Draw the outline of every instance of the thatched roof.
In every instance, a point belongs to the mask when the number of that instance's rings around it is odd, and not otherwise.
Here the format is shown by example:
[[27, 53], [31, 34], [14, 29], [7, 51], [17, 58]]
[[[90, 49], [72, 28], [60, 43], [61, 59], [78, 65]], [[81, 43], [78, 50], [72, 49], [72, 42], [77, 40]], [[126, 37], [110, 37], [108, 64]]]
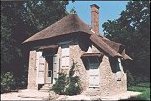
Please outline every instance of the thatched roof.
[[108, 39], [104, 37], [101, 38], [101, 39], [112, 48], [116, 51], [119, 52], [120, 52], [120, 48], [124, 48], [124, 45], [123, 45], [119, 43], [117, 43]]
[[91, 30], [90, 32], [90, 27], [86, 24], [75, 14], [71, 14], [67, 16], [58, 21], [50, 26], [35, 34], [23, 42], [23, 43], [39, 40], [46, 39], [57, 36], [68, 34], [76, 32], [84, 32], [88, 34], [92, 34]]
[[111, 41], [108, 39], [102, 36], [98, 36], [97, 34], [92, 32], [90, 26], [86, 24], [75, 14], [71, 14], [67, 16], [66, 16], [60, 20], [48, 27], [37, 33], [26, 40], [22, 43], [34, 42], [40, 40], [42, 40], [54, 38], [58, 36], [61, 36], [71, 34], [77, 32], [81, 32], [86, 33], [84, 34], [91, 36], [89, 37], [92, 43], [99, 49], [105, 53], [108, 54], [113, 57], [121, 57], [125, 59], [132, 59], [126, 54], [125, 53], [125, 48], [122, 44]]
[[106, 43], [103, 41], [103, 39], [94, 34], [95, 35], [91, 35], [90, 38], [90, 39], [96, 46], [96, 47], [100, 48], [100, 49], [109, 54], [113, 57], [122, 57], [122, 55], [120, 54], [112, 48]]
[[94, 34], [90, 36], [90, 39], [96, 47], [97, 47], [101, 50], [113, 57], [121, 57], [125, 59], [125, 60], [128, 59], [132, 60], [132, 58], [130, 58], [125, 52], [125, 48], [123, 44], [122, 46], [122, 44], [111, 41], [108, 39], [102, 36], [99, 36], [95, 34]]

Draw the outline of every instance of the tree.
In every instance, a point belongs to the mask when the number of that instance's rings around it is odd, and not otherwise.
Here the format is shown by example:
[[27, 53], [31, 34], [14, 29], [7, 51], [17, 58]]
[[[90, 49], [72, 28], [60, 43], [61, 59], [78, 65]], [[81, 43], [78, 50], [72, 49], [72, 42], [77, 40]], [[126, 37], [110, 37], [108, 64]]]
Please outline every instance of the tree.
[[29, 51], [23, 47], [21, 43], [26, 39], [37, 32], [43, 29], [57, 21], [66, 15], [67, 15], [66, 8], [66, 4], [67, 6], [68, 2], [67, 0], [61, 1], [41, 0], [28, 0], [26, 1], [1, 1], [1, 49], [1, 70], [4, 71], [10, 71], [14, 73], [15, 75], [15, 77], [20, 77], [21, 79], [21, 76], [25, 70], [26, 69], [27, 71], [28, 63], [28, 57]]
[[105, 36], [114, 41], [119, 42], [125, 45], [126, 46], [127, 52], [133, 59], [133, 61], [132, 62], [127, 64], [127, 68], [133, 72], [137, 73], [137, 74], [141, 73], [142, 74], [148, 75], [150, 74], [149, 70], [150, 72], [150, 5], [149, 1], [129, 1], [126, 7], [126, 10], [125, 10], [121, 12], [121, 16], [117, 19], [113, 21], [108, 20], [108, 22], [106, 22], [103, 24], [104, 32]]

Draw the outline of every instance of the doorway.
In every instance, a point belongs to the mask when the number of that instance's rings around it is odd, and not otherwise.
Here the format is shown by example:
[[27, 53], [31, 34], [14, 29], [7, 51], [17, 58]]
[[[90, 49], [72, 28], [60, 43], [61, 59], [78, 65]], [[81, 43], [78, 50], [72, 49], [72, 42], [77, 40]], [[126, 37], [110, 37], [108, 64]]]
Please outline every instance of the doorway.
[[46, 83], [54, 84], [55, 83], [57, 78], [58, 78], [59, 68], [59, 54], [55, 54], [52, 56], [48, 56], [47, 58], [47, 62], [46, 75]]

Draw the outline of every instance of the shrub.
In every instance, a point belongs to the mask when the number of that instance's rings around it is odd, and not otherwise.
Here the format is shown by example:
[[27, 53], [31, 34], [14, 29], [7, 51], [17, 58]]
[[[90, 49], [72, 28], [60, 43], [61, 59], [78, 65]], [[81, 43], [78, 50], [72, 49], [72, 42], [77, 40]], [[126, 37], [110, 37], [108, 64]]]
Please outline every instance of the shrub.
[[127, 75], [127, 81], [128, 87], [136, 85], [140, 83], [150, 82], [150, 81], [149, 77], [144, 76], [146, 75], [141, 74], [133, 73], [135, 72], [132, 73], [128, 70], [126, 71]]
[[70, 95], [75, 95], [80, 94], [81, 90], [79, 82], [79, 77], [77, 76], [73, 77], [70, 77], [69, 79], [69, 83], [65, 89], [65, 94]]
[[12, 73], [8, 72], [4, 73], [1, 73], [1, 93], [7, 92], [13, 89], [15, 89], [15, 80]]
[[75, 66], [76, 67], [75, 63], [74, 63], [69, 72], [69, 76], [67, 78], [67, 75], [62, 73], [60, 73], [58, 79], [56, 79], [56, 83], [53, 85], [52, 90], [54, 90], [55, 93], [59, 94], [74, 95], [80, 94], [81, 90], [80, 84], [80, 80], [78, 76], [74, 76], [73, 78], [73, 76], [75, 72], [74, 71]]
[[64, 94], [64, 89], [66, 85], [66, 75], [62, 73], [60, 73], [58, 79], [56, 79], [56, 81], [54, 85], [52, 87], [52, 91], [53, 89], [55, 93], [60, 94]]
[[127, 74], [127, 81], [128, 87], [136, 84], [134, 78], [132, 74], [127, 70], [126, 72]]

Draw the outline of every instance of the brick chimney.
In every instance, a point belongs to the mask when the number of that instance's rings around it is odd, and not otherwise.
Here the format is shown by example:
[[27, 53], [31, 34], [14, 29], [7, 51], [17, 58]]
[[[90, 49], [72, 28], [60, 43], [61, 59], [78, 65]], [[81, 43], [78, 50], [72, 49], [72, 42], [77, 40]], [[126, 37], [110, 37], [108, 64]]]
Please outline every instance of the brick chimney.
[[92, 29], [95, 33], [99, 33], [99, 9], [100, 7], [95, 4], [90, 5], [91, 7], [91, 25]]

